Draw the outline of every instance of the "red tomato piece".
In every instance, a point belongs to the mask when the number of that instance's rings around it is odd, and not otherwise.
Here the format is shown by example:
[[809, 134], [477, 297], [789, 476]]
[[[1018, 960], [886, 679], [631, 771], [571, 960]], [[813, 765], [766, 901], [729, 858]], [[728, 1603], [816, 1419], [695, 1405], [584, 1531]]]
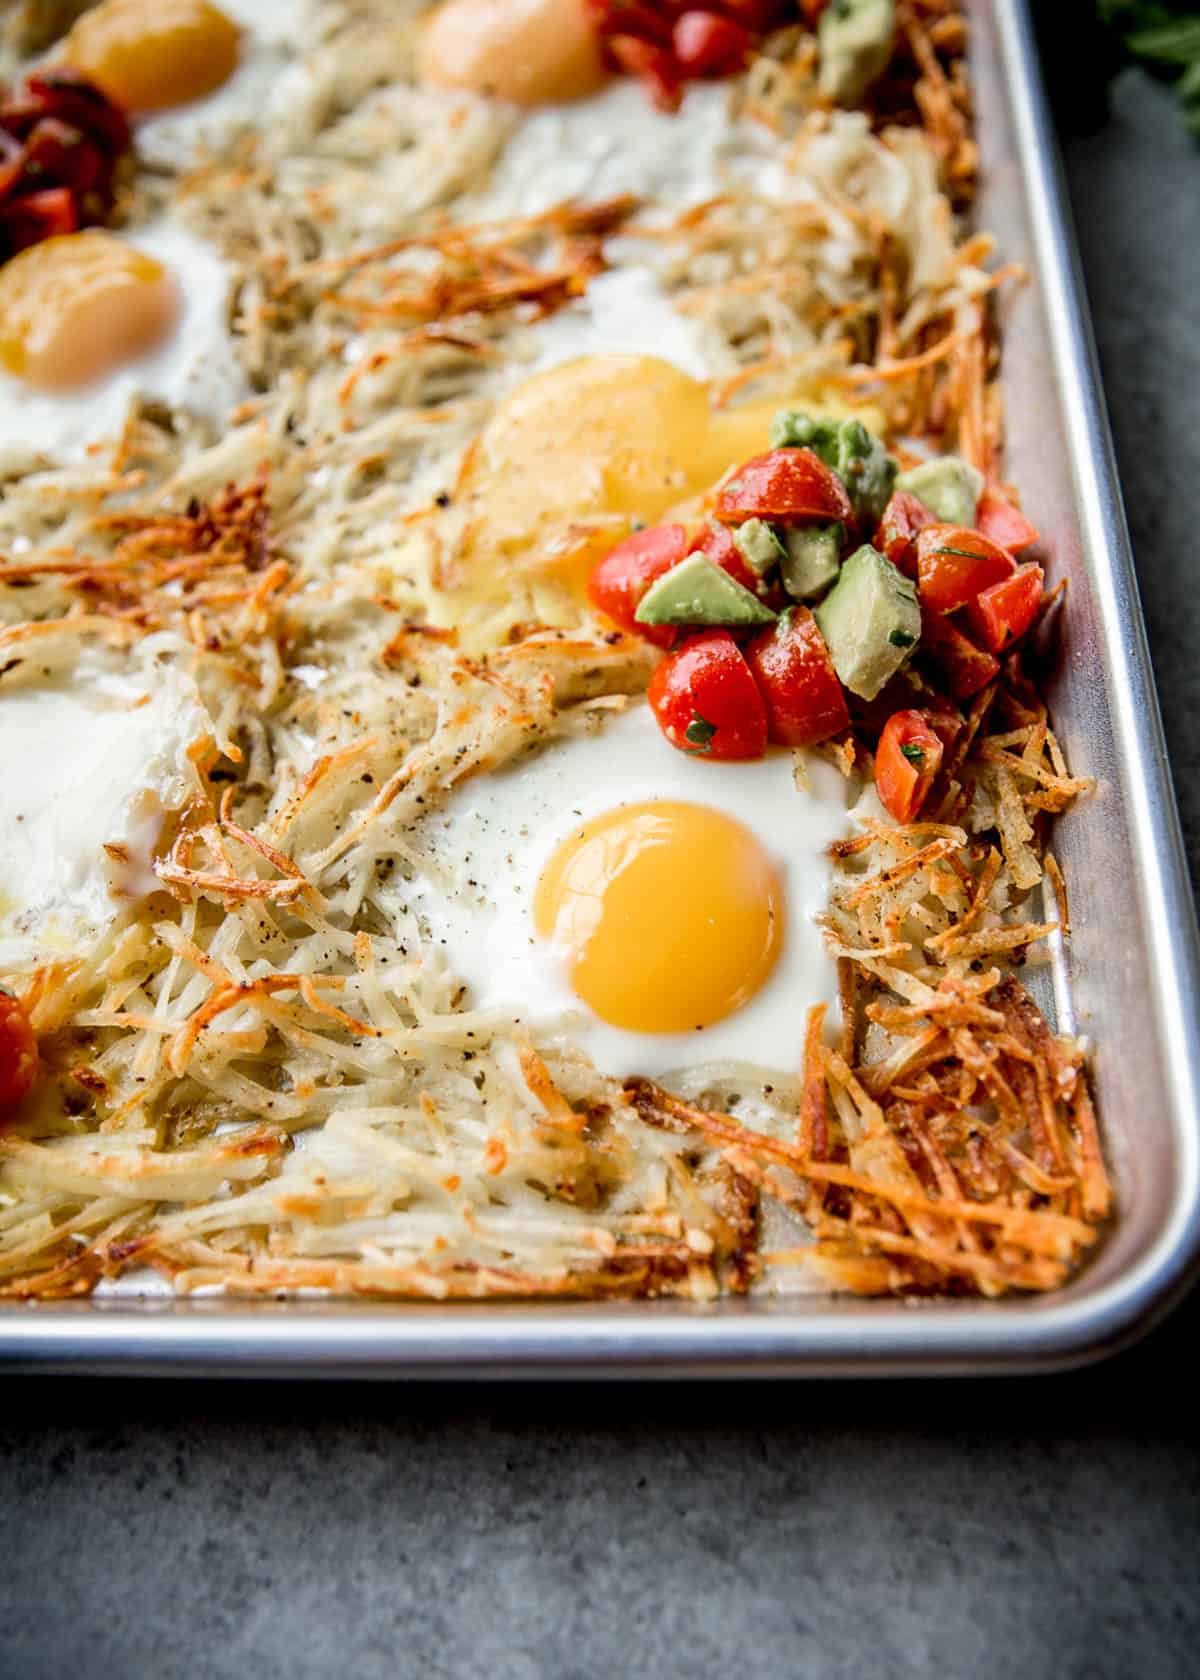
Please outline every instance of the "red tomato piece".
[[922, 608], [931, 613], [945, 614], [964, 606], [983, 590], [1011, 575], [1016, 566], [1008, 552], [974, 530], [936, 522], [919, 532], [916, 539], [918, 563], [918, 587]]
[[748, 665], [732, 636], [724, 629], [696, 633], [660, 662], [651, 680], [647, 696], [666, 740], [683, 752], [716, 760], [744, 760], [762, 758], [767, 741], [767, 716], [764, 701]]
[[662, 647], [672, 646], [676, 632], [669, 626], [649, 626], [638, 623], [634, 616], [643, 597], [654, 582], [685, 557], [689, 550], [687, 532], [682, 524], [666, 524], [635, 533], [618, 544], [596, 564], [587, 582], [586, 593], [590, 603], [626, 632], [644, 637]]
[[953, 695], [960, 699], [967, 698], [979, 691], [999, 673], [1000, 665], [994, 655], [979, 647], [945, 617], [930, 613], [922, 617], [921, 652], [930, 656], [942, 671]]
[[[130, 128], [123, 111], [96, 86], [70, 67], [63, 65], [48, 65], [28, 76], [25, 85], [26, 101], [36, 109], [37, 116], [50, 115], [76, 128], [99, 142], [110, 155], [117, 156], [133, 144]], [[16, 133], [5, 117], [4, 126]]]
[[874, 539], [874, 546], [881, 552], [906, 576], [915, 581], [918, 575], [916, 539], [921, 530], [937, 522], [935, 514], [917, 497], [909, 492], [896, 491], [889, 500]]
[[674, 23], [672, 46], [677, 63], [686, 75], [698, 77], [718, 77], [734, 74], [742, 68], [751, 46], [751, 34], [744, 25], [710, 10], [692, 9], [683, 12]]
[[24, 166], [31, 177], [36, 176], [44, 182], [65, 186], [79, 193], [86, 193], [97, 187], [110, 170], [110, 164], [96, 144], [86, 141], [79, 129], [48, 116], [37, 123], [26, 141]]
[[671, 23], [662, 6], [640, 0], [587, 0], [588, 8], [596, 19], [596, 26], [602, 35], [629, 35], [669, 47], [671, 40]]
[[894, 713], [883, 729], [875, 754], [875, 780], [880, 799], [891, 816], [899, 823], [908, 824], [917, 818], [942, 763], [943, 742], [921, 713], [915, 709]]
[[976, 519], [976, 528], [994, 543], [1014, 554], [1038, 541], [1039, 533], [1016, 507], [991, 487], [985, 487], [979, 501]]
[[0, 210], [0, 246], [7, 255], [13, 255], [29, 246], [49, 238], [78, 231], [80, 223], [77, 201], [69, 188], [59, 187], [9, 199]]
[[34, 1084], [38, 1068], [38, 1053], [37, 1038], [28, 1014], [20, 1000], [6, 992], [0, 991], [0, 1112], [15, 1105], [25, 1097]]
[[735, 525], [754, 517], [781, 521], [812, 520], [849, 523], [853, 520], [852, 506], [841, 479], [809, 449], [788, 447], [771, 450], [744, 463], [718, 492], [715, 507], [717, 518]]
[[609, 52], [621, 70], [643, 82], [658, 109], [668, 114], [677, 112], [682, 100], [682, 74], [672, 52], [667, 48], [633, 35], [610, 35], [606, 42]]
[[850, 720], [845, 697], [828, 649], [810, 609], [797, 604], [783, 613], [775, 625], [760, 632], [745, 648], [745, 658], [761, 692], [766, 709], [769, 738], [780, 745], [796, 747], [818, 743], [849, 728]]
[[1044, 580], [1043, 568], [1032, 561], [1019, 566], [1011, 576], [985, 590], [968, 606], [967, 615], [972, 628], [986, 647], [997, 654], [1026, 632], [1034, 622], [1041, 604]]
[[24, 153], [21, 145], [0, 128], [0, 203], [17, 187], [23, 173], [24, 163]]
[[906, 667], [887, 683], [874, 700], [867, 702], [853, 696], [847, 696], [853, 728], [867, 739], [878, 740], [890, 716], [897, 711], [917, 709], [938, 735], [947, 754], [952, 754], [965, 726], [965, 719], [954, 699], [932, 685], [930, 669], [926, 667], [919, 671]]

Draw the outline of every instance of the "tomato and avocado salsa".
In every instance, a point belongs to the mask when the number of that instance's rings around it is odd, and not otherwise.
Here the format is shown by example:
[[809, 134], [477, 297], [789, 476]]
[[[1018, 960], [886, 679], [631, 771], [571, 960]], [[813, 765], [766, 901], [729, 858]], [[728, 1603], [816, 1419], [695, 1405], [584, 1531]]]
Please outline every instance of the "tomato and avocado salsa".
[[876, 786], [885, 807], [898, 822], [915, 821], [936, 790], [942, 763], [964, 725], [960, 707], [1000, 672], [1000, 659], [1034, 628], [1044, 599], [1042, 566], [1016, 558], [1037, 540], [1037, 531], [972, 464], [951, 455], [923, 461], [906, 472], [859, 420], [831, 421], [784, 409], [773, 421], [769, 449], [730, 471], [712, 499], [712, 516], [696, 531], [677, 521], [637, 532], [611, 550], [594, 569], [587, 585], [590, 602], [623, 630], [644, 637], [665, 651], [650, 683], [649, 700], [665, 737], [680, 751], [717, 760], [758, 759], [768, 746], [805, 747], [852, 733], [874, 752]]

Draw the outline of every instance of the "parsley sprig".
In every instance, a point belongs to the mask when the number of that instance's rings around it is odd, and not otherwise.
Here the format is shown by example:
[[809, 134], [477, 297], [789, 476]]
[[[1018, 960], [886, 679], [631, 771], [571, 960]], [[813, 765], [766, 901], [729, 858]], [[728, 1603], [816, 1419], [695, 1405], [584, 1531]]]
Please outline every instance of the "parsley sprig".
[[1127, 53], [1167, 79], [1174, 81], [1188, 129], [1200, 139], [1200, 20], [1194, 0], [1096, 0], [1101, 21], [1117, 36]]

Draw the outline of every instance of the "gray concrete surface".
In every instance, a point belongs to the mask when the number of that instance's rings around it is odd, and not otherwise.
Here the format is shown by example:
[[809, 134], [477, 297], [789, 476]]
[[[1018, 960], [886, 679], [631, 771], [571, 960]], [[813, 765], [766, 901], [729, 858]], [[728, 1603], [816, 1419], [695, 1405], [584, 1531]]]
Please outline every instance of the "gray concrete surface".
[[[7, 1382], [0, 1422], [0, 1676], [34, 1680], [270, 1680], [322, 1676], [580, 1680], [637, 1675], [782, 1680], [792, 1676], [1144, 1680], [1200, 1674], [1200, 1451], [1192, 1380], [1200, 1301], [1194, 1299], [1139, 1347], [1095, 1370], [1052, 1379], [911, 1385], [432, 1389]], [[1200, 512], [1200, 156], [1185, 140], [1161, 91], [1126, 77], [1102, 132], [1069, 142], [1070, 171], [1193, 863], [1200, 864], [1200, 671], [1200, 562], [1192, 530]]]

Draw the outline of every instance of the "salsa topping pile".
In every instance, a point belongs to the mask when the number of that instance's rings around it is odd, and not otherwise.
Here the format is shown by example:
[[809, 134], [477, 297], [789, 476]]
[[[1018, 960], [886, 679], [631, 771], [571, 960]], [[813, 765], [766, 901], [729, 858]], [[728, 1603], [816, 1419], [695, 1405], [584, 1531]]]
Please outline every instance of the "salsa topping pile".
[[23, 84], [0, 100], [0, 262], [41, 241], [104, 222], [112, 209], [116, 165], [132, 144], [129, 126], [123, 111], [92, 83], [65, 66], [47, 66], [29, 75]]
[[759, 759], [770, 743], [792, 748], [813, 745], [853, 731], [874, 748], [876, 783], [882, 802], [898, 822], [917, 818], [965, 724], [959, 707], [999, 675], [1001, 658], [1032, 628], [1043, 603], [1043, 567], [1015, 558], [1037, 540], [1037, 531], [971, 464], [953, 455], [927, 460], [906, 472], [859, 420], [820, 419], [789, 409], [774, 418], [769, 449], [729, 472], [714, 496], [711, 516], [697, 531], [675, 521], [637, 532], [609, 551], [593, 570], [587, 588], [591, 603], [623, 630], [665, 650], [649, 685], [649, 700], [665, 737], [682, 752], [719, 760]]
[[857, 104], [889, 64], [896, 35], [896, 0], [714, 0], [700, 7], [675, 0], [586, 0], [612, 69], [640, 79], [660, 110], [677, 111], [688, 81], [737, 75], [767, 32], [787, 24], [801, 24], [816, 30], [819, 55], [819, 91], [826, 99], [843, 104]]

